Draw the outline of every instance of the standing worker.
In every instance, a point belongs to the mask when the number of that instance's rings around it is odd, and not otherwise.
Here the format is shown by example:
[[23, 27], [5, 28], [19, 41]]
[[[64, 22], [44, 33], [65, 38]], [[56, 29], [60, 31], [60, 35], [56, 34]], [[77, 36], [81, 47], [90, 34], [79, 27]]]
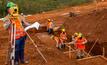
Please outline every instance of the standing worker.
[[78, 38], [75, 39], [75, 44], [77, 52], [77, 59], [79, 59], [83, 58], [85, 54], [84, 55], [85, 47], [85, 43], [87, 43], [87, 41], [85, 37], [84, 38], [82, 33], [78, 33]]
[[48, 19], [47, 30], [49, 34], [53, 34], [53, 23], [51, 19]]
[[78, 32], [75, 32], [72, 36], [71, 40], [74, 42], [75, 42], [75, 41], [78, 37]]
[[15, 53], [14, 57], [15, 55], [15, 60], [14, 61], [15, 65], [19, 65], [19, 61], [24, 64], [24, 63], [28, 63], [28, 61], [25, 61], [24, 56], [24, 49], [26, 37], [27, 36], [26, 33], [25, 34], [22, 24], [23, 26], [23, 24], [27, 26], [30, 25], [26, 22], [25, 21], [24, 17], [18, 14], [18, 6], [12, 2], [8, 2], [7, 7], [7, 16], [2, 19], [3, 20], [5, 29], [9, 30], [9, 33], [11, 33], [12, 27], [11, 27], [13, 23], [16, 27], [16, 29], [15, 34], [16, 32], [15, 41]]
[[72, 35], [72, 38], [70, 40], [72, 41], [71, 45], [74, 44], [74, 48], [75, 46], [76, 48], [75, 43], [78, 38], [78, 34], [80, 33], [76, 32]]

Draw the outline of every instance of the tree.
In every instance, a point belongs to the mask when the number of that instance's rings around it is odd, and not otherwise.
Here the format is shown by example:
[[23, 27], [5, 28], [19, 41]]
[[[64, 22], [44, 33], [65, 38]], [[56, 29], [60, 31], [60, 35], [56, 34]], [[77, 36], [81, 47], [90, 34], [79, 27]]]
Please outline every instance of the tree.
[[1, 0], [0, 3], [0, 9], [1, 17], [5, 16], [6, 5], [6, 1], [5, 0]]

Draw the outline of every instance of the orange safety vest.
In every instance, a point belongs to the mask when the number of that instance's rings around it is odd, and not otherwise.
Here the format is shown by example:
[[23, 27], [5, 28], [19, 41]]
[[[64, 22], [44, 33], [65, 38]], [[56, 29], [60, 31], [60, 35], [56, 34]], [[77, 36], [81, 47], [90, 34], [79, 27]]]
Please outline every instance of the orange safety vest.
[[84, 50], [85, 48], [85, 44], [82, 44], [87, 40], [84, 38], [80, 39], [77, 39], [77, 40], [75, 45], [77, 49]]
[[60, 37], [62, 40], [66, 40], [67, 39], [66, 35], [67, 34], [62, 32], [60, 35]]
[[48, 22], [48, 26], [46, 27], [50, 28], [53, 28], [53, 26], [52, 22]]
[[[22, 25], [21, 20], [19, 18], [13, 19], [15, 18], [10, 18], [10, 22], [15, 24], [16, 26], [16, 39], [18, 39], [26, 35], [26, 33], [25, 33], [23, 28]], [[11, 28], [10, 29], [11, 31]]]

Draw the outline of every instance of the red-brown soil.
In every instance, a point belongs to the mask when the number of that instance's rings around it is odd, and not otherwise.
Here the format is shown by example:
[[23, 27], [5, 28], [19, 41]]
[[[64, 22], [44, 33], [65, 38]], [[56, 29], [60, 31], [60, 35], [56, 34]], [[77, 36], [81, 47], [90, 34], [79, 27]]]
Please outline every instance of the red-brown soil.
[[[106, 2], [102, 3], [88, 5], [86, 6], [80, 6], [68, 8], [63, 9], [49, 12], [47, 13], [38, 14], [31, 16], [27, 17], [27, 21], [30, 21], [32, 23], [36, 21], [38, 21], [44, 25], [46, 24], [46, 19], [49, 18], [53, 18], [55, 20], [56, 26], [58, 26], [64, 23], [65, 21], [66, 29], [67, 33], [70, 35], [77, 31], [79, 31], [85, 34], [86, 36], [87, 34], [87, 39], [90, 40], [96, 40], [96, 38], [99, 38], [100, 43], [101, 42], [106, 41], [106, 24], [107, 24], [106, 22], [107, 18], [106, 14], [107, 12], [106, 12], [107, 10], [101, 10], [99, 9], [106, 8], [107, 4]], [[80, 65], [80, 63], [75, 59], [71, 59], [71, 60], [67, 57], [69, 56], [64, 55], [62, 51], [58, 50], [55, 46], [55, 41], [51, 39], [49, 35], [48, 34], [43, 32], [44, 33], [40, 33], [36, 34], [35, 32], [31, 32], [31, 30], [29, 33], [32, 38], [38, 46], [38, 47], [44, 55], [46, 58], [48, 62], [49, 63], [45, 63], [44, 61], [39, 54], [36, 49], [32, 44], [32, 42], [28, 39], [27, 38], [25, 50], [25, 54], [26, 60], [27, 58], [30, 62], [30, 63], [26, 65]], [[3, 25], [3, 23], [0, 23], [1, 24], [0, 26], [0, 65], [4, 65], [6, 58], [5, 58], [7, 54], [7, 50], [9, 45], [8, 34], [8, 32], [4, 30], [4, 29], [1, 25]], [[69, 15], [63, 15], [72, 11], [76, 13], [80, 13], [80, 16], [75, 17], [71, 18], [67, 16]], [[99, 11], [90, 13], [90, 11], [96, 10], [97, 9], [101, 11]], [[94, 65], [98, 65], [95, 59], [95, 63]], [[91, 65], [94, 63], [92, 62], [88, 63]], [[107, 64], [104, 60], [104, 63], [105, 65]], [[81, 62], [84, 63], [89, 62], [87, 61], [85, 62]], [[103, 62], [100, 58], [99, 60]], [[94, 60], [90, 60], [93, 61], [94, 61]], [[103, 64], [99, 64], [102, 65], [103, 65]], [[101, 35], [101, 39], [100, 37]], [[90, 14], [87, 14], [88, 13]], [[83, 29], [80, 29], [81, 28]]]
[[106, 28], [107, 22], [106, 23], [107, 19], [107, 15], [106, 12], [107, 14], [107, 9], [103, 9], [105, 10], [101, 10], [93, 11], [87, 14], [76, 16], [78, 17], [69, 18], [66, 20], [65, 25], [66, 30], [69, 35], [71, 35], [76, 32], [80, 32], [84, 34], [84, 37], [85, 35], [89, 42], [90, 41], [96, 41], [94, 40], [98, 39], [98, 42], [98, 43], [100, 43], [95, 45], [100, 45], [99, 48], [103, 46], [107, 46], [107, 42], [106, 44], [107, 40], [106, 37], [107, 39], [106, 35], [107, 37], [107, 32]]

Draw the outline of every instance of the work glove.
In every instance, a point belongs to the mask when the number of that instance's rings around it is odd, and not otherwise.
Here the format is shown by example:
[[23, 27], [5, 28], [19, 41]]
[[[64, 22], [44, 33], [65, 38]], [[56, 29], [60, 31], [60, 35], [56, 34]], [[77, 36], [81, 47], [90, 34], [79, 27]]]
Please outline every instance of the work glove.
[[33, 23], [32, 25], [28, 26], [24, 29], [26, 31], [32, 28], [36, 28], [38, 30], [40, 26], [41, 25], [37, 22]]

